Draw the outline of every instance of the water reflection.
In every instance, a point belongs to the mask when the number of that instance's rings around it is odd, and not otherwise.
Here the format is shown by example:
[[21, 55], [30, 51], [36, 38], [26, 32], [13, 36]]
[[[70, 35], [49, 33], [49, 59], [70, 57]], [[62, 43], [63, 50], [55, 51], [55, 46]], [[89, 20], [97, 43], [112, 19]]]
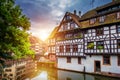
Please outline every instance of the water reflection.
[[48, 80], [47, 75], [48, 77], [47, 72], [48, 71], [42, 71], [39, 75], [33, 78], [32, 80]]
[[85, 74], [72, 72], [66, 71], [58, 70], [58, 80], [120, 80], [120, 79], [112, 78], [100, 76], [96, 76]]
[[38, 75], [30, 80], [120, 80], [120, 79], [106, 77], [100, 76], [96, 76], [85, 74], [73, 72], [66, 71], [54, 69], [55, 68], [40, 68], [39, 70], [39, 74], [36, 74]]

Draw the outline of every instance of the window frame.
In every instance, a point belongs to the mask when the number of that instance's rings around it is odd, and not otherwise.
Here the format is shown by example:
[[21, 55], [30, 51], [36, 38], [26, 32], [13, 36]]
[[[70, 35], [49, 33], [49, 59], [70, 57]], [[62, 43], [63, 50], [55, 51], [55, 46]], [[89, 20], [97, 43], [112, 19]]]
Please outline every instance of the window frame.
[[89, 24], [92, 24], [90, 25], [95, 24], [96, 20], [96, 18], [93, 18], [89, 20]]
[[81, 64], [81, 57], [78, 57], [78, 64]]
[[[111, 56], [108, 55], [104, 55], [103, 58], [103, 65], [111, 65]], [[110, 59], [105, 59], [105, 57], [109, 58]], [[106, 60], [107, 60], [107, 61], [106, 62]], [[106, 63], [107, 62], [109, 63]]]
[[120, 24], [118, 25], [117, 26], [117, 33], [120, 33]]
[[94, 48], [88, 48], [88, 47], [90, 44], [94, 44], [94, 42], [87, 42], [87, 50], [88, 49], [94, 49], [95, 44], [93, 47]]
[[71, 63], [71, 57], [67, 57], [67, 63]]
[[[104, 41], [97, 41], [96, 44], [96, 48], [98, 49], [97, 45], [98, 46], [103, 46], [103, 50], [104, 49]], [[101, 44], [102, 42], [103, 44]], [[98, 43], [99, 43], [99, 44], [98, 45]]]
[[64, 52], [64, 46], [62, 45], [59, 46], [59, 51], [60, 53]]
[[105, 22], [106, 16], [104, 15], [105, 16], [100, 16], [99, 19], [100, 24], [101, 23]]
[[120, 39], [117, 39], [117, 48], [120, 49], [120, 44], [119, 46], [120, 42]]
[[104, 29], [102, 28], [97, 28], [96, 31], [96, 36], [99, 36], [104, 34]]
[[78, 44], [73, 44], [73, 52], [78, 52]]
[[71, 46], [70, 45], [66, 45], [66, 52], [70, 52], [70, 48]]

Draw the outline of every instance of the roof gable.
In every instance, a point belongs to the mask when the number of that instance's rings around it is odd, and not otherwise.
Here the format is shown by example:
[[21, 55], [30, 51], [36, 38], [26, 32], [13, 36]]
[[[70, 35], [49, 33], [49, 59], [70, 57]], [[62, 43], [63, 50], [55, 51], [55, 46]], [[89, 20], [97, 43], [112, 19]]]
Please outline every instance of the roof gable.
[[66, 30], [75, 29], [71, 26], [75, 26], [75, 28], [76, 28], [80, 27], [79, 18], [80, 20], [79, 16], [78, 16], [75, 14], [69, 13], [71, 12], [66, 12], [61, 22], [60, 23], [58, 28], [58, 32]]

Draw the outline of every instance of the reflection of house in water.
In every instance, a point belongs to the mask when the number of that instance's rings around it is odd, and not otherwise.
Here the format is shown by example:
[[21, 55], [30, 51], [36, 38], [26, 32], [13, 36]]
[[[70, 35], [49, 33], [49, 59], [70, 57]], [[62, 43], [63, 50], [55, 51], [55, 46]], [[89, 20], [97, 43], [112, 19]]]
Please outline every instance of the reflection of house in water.
[[[48, 73], [48, 80], [58, 80], [58, 74], [57, 69], [51, 68], [47, 71]], [[62, 77], [62, 76], [61, 75], [61, 77]]]
[[58, 74], [57, 76], [57, 70], [52, 68], [41, 68], [39, 72], [41, 73], [37, 76], [31, 79], [34, 80], [58, 80], [58, 76], [57, 78]]
[[118, 80], [120, 79], [113, 78], [102, 76], [91, 75], [79, 73], [72, 72], [66, 71], [58, 70], [58, 79], [55, 80]]
[[[84, 74], [77, 73], [71, 72], [66, 71], [58, 70], [58, 80], [84, 80]], [[61, 76], [62, 76], [62, 77], [61, 78]]]

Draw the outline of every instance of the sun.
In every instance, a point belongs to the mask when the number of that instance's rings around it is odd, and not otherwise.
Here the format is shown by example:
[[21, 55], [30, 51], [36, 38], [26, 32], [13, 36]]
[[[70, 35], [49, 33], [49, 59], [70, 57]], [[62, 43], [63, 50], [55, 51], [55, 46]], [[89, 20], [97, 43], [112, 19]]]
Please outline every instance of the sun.
[[44, 41], [48, 38], [49, 34], [45, 33], [40, 33], [39, 35], [40, 39]]

